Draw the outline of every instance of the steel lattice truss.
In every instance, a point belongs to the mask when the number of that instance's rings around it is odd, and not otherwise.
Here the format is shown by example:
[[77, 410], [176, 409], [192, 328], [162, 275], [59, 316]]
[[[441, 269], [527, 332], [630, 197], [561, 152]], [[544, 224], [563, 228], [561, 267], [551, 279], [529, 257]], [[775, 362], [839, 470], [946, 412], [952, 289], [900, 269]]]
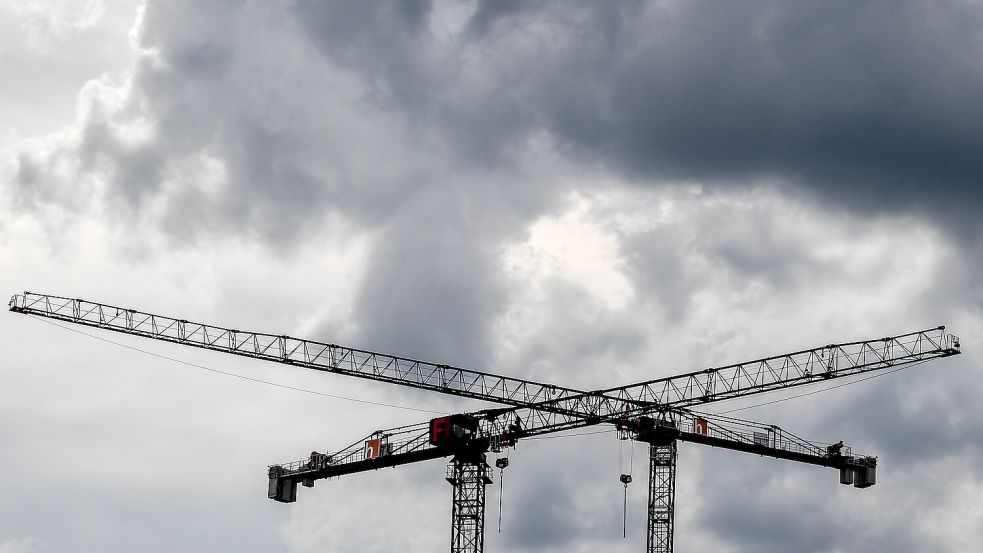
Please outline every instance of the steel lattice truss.
[[661, 410], [685, 407], [862, 373], [957, 354], [958, 342], [941, 327], [892, 337], [823, 346], [777, 356], [587, 393], [573, 389], [303, 339], [230, 329], [77, 299], [26, 292], [11, 299], [9, 308], [13, 311], [244, 356], [518, 406], [514, 409], [498, 411], [496, 419], [519, 420], [525, 432], [556, 431]]
[[526, 405], [581, 394], [578, 390], [413, 359], [293, 337], [238, 330], [159, 315], [78, 299], [26, 292], [11, 298], [9, 305], [10, 310], [175, 343], [307, 368], [419, 388], [510, 405]]
[[[277, 476], [298, 480], [331, 477], [448, 456], [454, 452], [431, 445], [429, 438], [429, 423], [421, 423], [385, 430], [376, 431], [333, 453], [323, 453], [300, 460], [272, 465], [269, 470]], [[724, 441], [730, 449], [742, 448], [751, 452], [769, 450], [769, 455], [793, 460], [808, 459], [815, 464], [814, 460], [826, 458], [828, 443], [806, 440], [776, 426], [718, 415], [682, 410], [669, 413], [668, 419], [679, 433], [678, 439], [715, 445]], [[478, 435], [493, 449], [508, 445], [511, 439], [504, 435], [509, 432], [508, 427], [499, 427], [499, 433]], [[368, 449], [365, 444], [378, 439], [378, 449]], [[856, 456], [848, 447], [842, 453], [848, 456]], [[540, 428], [540, 434], [550, 433]]]
[[896, 336], [839, 344], [833, 344], [753, 361], [720, 367], [562, 398], [527, 407], [499, 410], [498, 415], [510, 419], [519, 419], [525, 431], [535, 433], [541, 428], [552, 431], [645, 414], [653, 411], [685, 408], [712, 402], [809, 384], [959, 354], [958, 339], [946, 333], [944, 326]]
[[488, 468], [483, 454], [474, 459], [468, 460], [456, 457], [447, 467], [447, 479], [453, 488], [452, 513], [451, 553], [481, 553], [483, 549], [485, 506], [485, 488], [491, 481], [487, 474]]
[[675, 440], [666, 443], [658, 444], [654, 443], [650, 445], [650, 455], [648, 503], [647, 553], [672, 553], [673, 547], [675, 480], [675, 473], [677, 453], [677, 444]]
[[[818, 347], [788, 354], [615, 388], [569, 396], [525, 407], [479, 411], [468, 414], [479, 420], [479, 434], [489, 439], [494, 447], [494, 441], [547, 434], [661, 412], [673, 412], [686, 419], [685, 408], [704, 403], [809, 384], [959, 354], [958, 339], [939, 328], [884, 338]], [[393, 442], [394, 452], [416, 452], [429, 458], [439, 457], [438, 451], [427, 457], [426, 450], [434, 447], [428, 443], [426, 423], [392, 430], [402, 436]], [[358, 456], [358, 441], [338, 454]], [[280, 465], [291, 470], [307, 461]]]

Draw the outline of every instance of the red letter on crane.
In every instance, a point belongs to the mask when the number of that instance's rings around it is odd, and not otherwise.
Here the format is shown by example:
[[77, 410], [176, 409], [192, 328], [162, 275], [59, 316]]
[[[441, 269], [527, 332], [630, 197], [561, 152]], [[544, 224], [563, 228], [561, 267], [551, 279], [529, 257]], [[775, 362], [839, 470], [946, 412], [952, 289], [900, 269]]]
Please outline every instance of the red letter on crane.
[[442, 417], [440, 418], [432, 419], [430, 422], [430, 429], [429, 440], [431, 445], [439, 445], [449, 440], [452, 436], [452, 426], [450, 417]]
[[694, 429], [695, 433], [705, 435], [709, 435], [708, 428], [708, 420], [698, 417], [694, 417]]
[[365, 442], [364, 454], [364, 458], [367, 459], [376, 458], [380, 456], [380, 439], [370, 439]]

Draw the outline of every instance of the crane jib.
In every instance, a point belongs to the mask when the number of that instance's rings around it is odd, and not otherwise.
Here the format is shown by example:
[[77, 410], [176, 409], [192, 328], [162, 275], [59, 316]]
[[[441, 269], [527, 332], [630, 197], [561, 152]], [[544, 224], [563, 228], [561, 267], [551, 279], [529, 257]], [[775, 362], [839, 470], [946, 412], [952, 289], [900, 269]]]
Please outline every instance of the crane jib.
[[285, 336], [242, 331], [77, 299], [26, 292], [11, 299], [9, 308], [13, 311], [217, 351], [440, 392], [496, 402], [512, 407], [482, 413], [487, 417], [495, 413], [521, 419], [527, 431], [561, 425], [568, 427], [605, 422], [627, 414], [640, 415], [660, 409], [692, 406], [881, 369], [959, 353], [959, 340], [940, 327], [890, 337], [827, 345], [763, 359], [667, 377], [594, 392], [588, 392], [347, 347]]
[[582, 393], [574, 389], [393, 355], [282, 335], [245, 331], [170, 317], [79, 299], [26, 292], [10, 298], [9, 307], [11, 311], [64, 321], [189, 346], [363, 378], [436, 391], [442, 393], [492, 401], [500, 404], [517, 406], [530, 404]]

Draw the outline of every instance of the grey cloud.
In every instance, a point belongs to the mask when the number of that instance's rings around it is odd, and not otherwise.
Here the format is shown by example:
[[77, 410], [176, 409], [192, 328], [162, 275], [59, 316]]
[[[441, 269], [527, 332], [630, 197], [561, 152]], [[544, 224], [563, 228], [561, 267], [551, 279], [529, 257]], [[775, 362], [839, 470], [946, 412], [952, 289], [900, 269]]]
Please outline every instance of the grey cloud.
[[[115, 91], [122, 97], [118, 105], [95, 92], [85, 103], [77, 140], [60, 143], [49, 152], [20, 156], [14, 176], [15, 197], [27, 206], [45, 202], [69, 206], [72, 195], [91, 196], [95, 191], [78, 187], [90, 175], [102, 184], [90, 208], [108, 207], [121, 225], [162, 227], [176, 243], [186, 244], [198, 237], [237, 232], [279, 248], [292, 248], [304, 232], [327, 217], [346, 218], [362, 229], [362, 223], [389, 212], [421, 176], [420, 152], [413, 144], [401, 149], [400, 129], [373, 117], [372, 108], [352, 102], [357, 84], [333, 82], [329, 69], [308, 56], [306, 46], [292, 35], [290, 20], [277, 19], [279, 5], [211, 3], [207, 6], [149, 3], [136, 37], [143, 52], [136, 57], [130, 84]], [[216, 161], [224, 180], [210, 189], [196, 164], [202, 157]], [[78, 174], [64, 176], [55, 169], [62, 159], [77, 161]], [[187, 8], [199, 14], [188, 19]]]
[[[386, 4], [355, 10], [300, 2], [297, 8], [304, 27], [329, 59], [340, 60], [378, 84], [381, 95], [410, 118], [434, 125], [472, 157], [500, 160], [514, 144], [544, 130], [569, 157], [600, 164], [639, 180], [698, 179], [718, 185], [772, 177], [796, 183], [845, 208], [864, 212], [901, 207], [924, 213], [957, 212], [957, 219], [975, 229], [972, 210], [981, 200], [977, 179], [983, 172], [983, 141], [975, 131], [983, 120], [976, 98], [983, 96], [978, 29], [983, 13], [977, 3], [944, 4], [916, 1], [894, 4], [762, 1], [731, 6], [708, 2], [654, 4], [622, 3], [560, 8], [550, 3], [527, 7], [481, 2], [468, 29], [448, 51]], [[468, 56], [481, 56], [483, 66], [478, 76], [468, 67]]]
[[977, 387], [967, 359], [958, 357], [854, 387], [738, 414], [736, 416], [777, 423], [801, 436], [829, 440], [842, 438], [858, 452], [879, 457], [878, 486], [863, 491], [836, 484], [836, 471], [726, 453], [704, 456], [700, 479], [704, 488], [716, 490], [706, 495], [698, 515], [700, 523], [721, 539], [741, 544], [736, 551], [787, 551], [792, 543], [800, 551], [890, 551], [959, 550], [958, 542], [921, 524], [913, 524], [909, 513], [926, 508], [923, 493], [932, 494], [933, 509], [960, 503], [964, 491], [945, 483], [953, 478], [972, 483], [980, 483], [983, 464], [977, 461], [983, 440], [978, 428], [979, 407], [967, 397]]
[[466, 366], [479, 366], [488, 357], [487, 326], [494, 318], [503, 292], [497, 284], [493, 257], [473, 245], [493, 238], [476, 233], [469, 222], [460, 218], [460, 212], [439, 199], [432, 207], [401, 214], [391, 221], [393, 228], [384, 235], [383, 243], [373, 253], [357, 302], [357, 312], [363, 314], [361, 340], [371, 346]]
[[[907, 374], [891, 380], [886, 379], [856, 401], [848, 412], [834, 412], [827, 415], [830, 427], [855, 428], [863, 433], [857, 436], [888, 463], [898, 465], [913, 464], [923, 466], [927, 471], [931, 464], [955, 458], [980, 459], [983, 452], [983, 432], [976, 421], [983, 419], [980, 403], [973, 399], [974, 375], [970, 363], [961, 357], [946, 361], [944, 366], [933, 367], [918, 374]], [[979, 479], [983, 479], [983, 462], [974, 461], [969, 468]]]
[[566, 385], [583, 389], [597, 389], [617, 383], [625, 383], [642, 379], [628, 362], [652, 345], [652, 337], [648, 335], [644, 320], [640, 320], [635, 307], [624, 310], [606, 308], [581, 288], [559, 279], [554, 279], [546, 284], [548, 292], [537, 309], [537, 315], [545, 318], [547, 323], [541, 327], [522, 329], [523, 336], [529, 343], [513, 363], [516, 372], [537, 381], [562, 382]]
[[[878, 514], [873, 525], [866, 525], [851, 517], [852, 510], [841, 502], [860, 502], [863, 498], [845, 496], [862, 494], [866, 491], [852, 488], [837, 489], [836, 473], [828, 469], [812, 467], [789, 467], [776, 462], [758, 459], [745, 460], [733, 458], [720, 460], [705, 468], [700, 480], [707, 486], [718, 488], [711, 500], [703, 503], [695, 521], [699, 524], [699, 531], [707, 532], [732, 545], [735, 552], [777, 553], [791, 550], [812, 553], [840, 551], [872, 552], [889, 550], [908, 553], [932, 548], [928, 539], [919, 535], [915, 527], [902, 524], [888, 513]], [[783, 488], [779, 483], [783, 478], [805, 483], [803, 488]], [[734, 465], [747, 468], [735, 470]], [[690, 527], [689, 534], [698, 530]]]
[[[372, 253], [356, 302], [356, 312], [360, 314], [360, 343], [450, 364], [479, 368], [486, 365], [493, 349], [490, 327], [501, 314], [507, 295], [499, 268], [500, 245], [518, 239], [542, 205], [548, 202], [555, 192], [548, 187], [527, 190], [503, 181], [486, 192], [462, 189], [459, 183], [436, 180], [421, 189], [387, 220], [380, 232], [379, 245]], [[520, 211], [513, 208], [511, 202], [518, 199], [524, 206]]]
[[[353, 345], [544, 380], [606, 384], [691, 370], [716, 351], [710, 322], [733, 328], [790, 310], [788, 292], [855, 287], [865, 276], [842, 282], [805, 249], [805, 237], [783, 238], [784, 223], [747, 210], [734, 215], [748, 222], [742, 232], [719, 222], [729, 208], [651, 232], [621, 236], [638, 300], [622, 310], [587, 309], [592, 298], [574, 286], [549, 282], [544, 328], [536, 330], [510, 366], [487, 366], [497, 347], [491, 328], [515, 295], [497, 272], [503, 247], [523, 239], [531, 222], [554, 207], [568, 185], [537, 181], [522, 173], [530, 143], [543, 138], [571, 174], [584, 166], [640, 184], [667, 179], [702, 180], [721, 188], [768, 177], [800, 184], [767, 192], [797, 197], [803, 189], [861, 212], [925, 204], [974, 215], [979, 197], [973, 182], [980, 171], [978, 38], [976, 5], [757, 2], [735, 6], [702, 2], [565, 4], [484, 2], [447, 43], [430, 32], [436, 7], [426, 2], [324, 4], [296, 1], [285, 20], [279, 3], [150, 3], [137, 41], [154, 54], [139, 57], [124, 106], [91, 113], [81, 128], [81, 142], [51, 156], [22, 154], [16, 179], [27, 201], [70, 204], [75, 183], [59, 183], [50, 167], [74, 155], [88, 172], [106, 170], [107, 201], [139, 223], [152, 205], [164, 210], [158, 223], [181, 241], [199, 231], [223, 240], [262, 241], [276, 249], [306, 240], [305, 231], [336, 215], [349, 219], [353, 233], [371, 233], [373, 247], [352, 308]], [[615, 481], [596, 450], [569, 448], [514, 472], [520, 513], [503, 539], [513, 550], [544, 551], [587, 543], [601, 550], [617, 541], [618, 511], [590, 496]], [[709, 509], [699, 515], [719, 528], [708, 539], [752, 551], [787, 551], [789, 540], [801, 540], [803, 551], [826, 551], [845, 542], [825, 529], [845, 526], [822, 497], [765, 496], [748, 487], [746, 470], [697, 495]], [[937, 465], [953, 452], [979, 452], [972, 424], [983, 416], [971, 408], [952, 430], [933, 434], [927, 459], [909, 448], [911, 432], [931, 432], [937, 412], [907, 412], [903, 400], [872, 395], [818, 421], [800, 417], [806, 429], [847, 428], [861, 415], [877, 429], [866, 443], [899, 466]], [[740, 296], [756, 281], [767, 285], [736, 312], [710, 304], [713, 321], [689, 318], [696, 299], [706, 302], [707, 292]], [[874, 543], [898, 551], [932, 548], [902, 522], [892, 521]], [[199, 154], [217, 159], [228, 181], [216, 191], [200, 185], [193, 160]], [[395, 480], [411, 489], [385, 511], [396, 521], [414, 490], [443, 484], [439, 476], [429, 481]], [[155, 131], [136, 145], [119, 128], [146, 118]], [[732, 278], [715, 282], [686, 262], [693, 255]], [[264, 502], [252, 473], [241, 480], [243, 496]], [[335, 441], [341, 431], [311, 423], [309, 435]], [[912, 301], [920, 314], [939, 306], [924, 294]], [[816, 310], [836, 320], [838, 306], [817, 305]], [[728, 470], [725, 462], [707, 462], [706, 474]], [[242, 520], [219, 527], [234, 540]], [[51, 518], [71, 518], [80, 512], [68, 507]], [[176, 499], [156, 513], [184, 510]], [[816, 519], [795, 517], [802, 509], [821, 512]], [[849, 544], [870, 535], [856, 530]]]
[[539, 484], [521, 490], [517, 501], [518, 507], [510, 507], [511, 512], [519, 511], [521, 516], [510, 517], [507, 522], [509, 531], [505, 538], [505, 543], [509, 548], [532, 551], [562, 549], [583, 532], [571, 515], [574, 501], [569, 487], [544, 474], [531, 477]]
[[[495, 550], [556, 552], [571, 551], [589, 551], [605, 548], [612, 550], [636, 550], [640, 544], [622, 541], [622, 486], [618, 480], [617, 451], [624, 444], [614, 439], [613, 433], [595, 436], [582, 436], [532, 443], [519, 444], [505, 473], [506, 481], [503, 499], [503, 530]], [[636, 495], [644, 486], [630, 489], [629, 533], [632, 540], [638, 539], [642, 516]], [[641, 483], [643, 470], [640, 465], [635, 467], [635, 473]], [[637, 462], [641, 457], [641, 448], [636, 446]]]
[[[977, 27], [983, 16], [977, 3], [943, 5], [915, 0], [897, 4], [759, 1], [737, 7], [708, 2], [648, 4], [632, 2], [581, 5], [481, 2], [455, 36], [442, 37], [430, 28], [438, 16], [430, 2], [291, 3], [292, 20], [282, 20], [281, 6], [211, 3], [189, 21], [181, 4], [149, 4], [137, 39], [156, 56], [139, 58], [127, 106], [110, 117], [117, 124], [148, 116], [157, 131], [150, 143], [129, 147], [98, 117], [85, 124], [79, 154], [86, 163], [100, 158], [112, 169], [110, 197], [138, 210], [150, 198], [167, 197], [169, 227], [208, 228], [214, 218], [255, 229], [278, 244], [287, 244], [323, 215], [355, 208], [384, 213], [412, 179], [433, 178], [409, 168], [400, 176], [352, 168], [350, 145], [323, 143], [325, 134], [348, 109], [386, 118], [395, 160], [451, 175], [463, 168], [494, 171], [521, 163], [530, 142], [543, 137], [572, 164], [598, 166], [640, 183], [679, 179], [724, 186], [768, 179], [791, 183], [840, 207], [862, 213], [902, 208], [928, 214], [962, 235], [975, 231], [983, 170], [983, 140], [976, 131], [983, 121], [976, 99], [983, 95]], [[173, 162], [201, 151], [219, 157], [229, 168], [230, 190], [210, 202], [193, 193], [162, 190], [162, 177]], [[322, 76], [342, 67], [364, 91], [354, 105], [336, 95], [332, 79]], [[20, 170], [20, 187], [30, 189], [38, 172], [28, 167]], [[249, 35], [256, 21], [276, 21], [260, 36]], [[311, 165], [312, 155], [333, 161]], [[271, 40], [269, 53], [255, 46]], [[312, 44], [322, 59], [309, 57]], [[306, 64], [306, 74], [290, 67]]]
[[518, 0], [486, 1], [479, 1], [475, 12], [471, 17], [468, 26], [470, 32], [476, 35], [483, 35], [493, 25], [498, 21], [508, 16], [515, 16], [521, 13], [525, 8], [529, 8], [529, 5]]

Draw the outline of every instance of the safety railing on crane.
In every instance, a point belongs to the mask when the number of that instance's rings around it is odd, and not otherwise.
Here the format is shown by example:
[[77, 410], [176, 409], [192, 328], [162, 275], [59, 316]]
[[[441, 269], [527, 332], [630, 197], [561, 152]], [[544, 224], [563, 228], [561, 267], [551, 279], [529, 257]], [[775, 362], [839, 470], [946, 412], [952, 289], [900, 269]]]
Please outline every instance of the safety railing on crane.
[[[829, 456], [834, 451], [841, 456], [853, 456], [851, 448], [826, 442], [813, 441], [802, 438], [773, 425], [767, 425], [730, 417], [680, 410], [671, 414], [671, 422], [675, 429], [685, 434], [705, 436], [728, 442], [817, 457]], [[434, 449], [430, 439], [428, 422], [384, 430], [375, 431], [363, 438], [334, 452], [312, 452], [311, 456], [304, 459], [273, 465], [286, 475], [363, 462], [374, 459]], [[498, 436], [489, 434], [488, 429], [481, 429], [476, 438], [487, 439], [491, 445]]]

